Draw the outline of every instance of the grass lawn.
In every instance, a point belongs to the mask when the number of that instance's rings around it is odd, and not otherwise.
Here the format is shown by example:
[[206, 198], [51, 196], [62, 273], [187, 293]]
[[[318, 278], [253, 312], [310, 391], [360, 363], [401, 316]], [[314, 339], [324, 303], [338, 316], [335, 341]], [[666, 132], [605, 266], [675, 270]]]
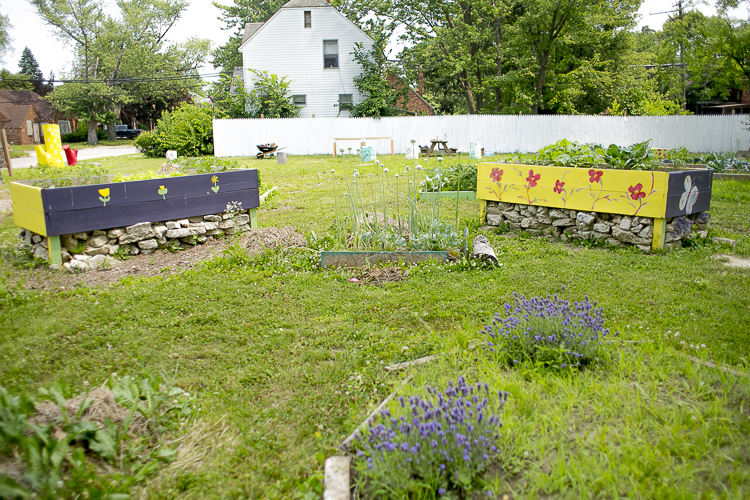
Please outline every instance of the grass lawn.
[[[494, 498], [699, 498], [748, 498], [750, 487], [750, 269], [730, 268], [712, 256], [719, 253], [750, 257], [750, 182], [714, 181], [712, 207], [712, 234], [737, 239], [736, 248], [703, 246], [649, 256], [632, 251], [566, 245], [541, 239], [486, 233], [503, 265], [494, 269], [469, 269], [432, 265], [411, 268], [405, 280], [374, 286], [347, 281], [360, 271], [311, 269], [309, 252], [273, 251], [255, 259], [221, 256], [196, 269], [170, 276], [130, 279], [97, 290], [81, 287], [51, 292], [23, 289], [23, 277], [47, 269], [17, 269], [3, 262], [0, 293], [0, 384], [11, 391], [32, 391], [60, 380], [74, 387], [101, 383], [111, 374], [161, 374], [196, 396], [201, 411], [183, 439], [185, 456], [144, 483], [132, 498], [302, 498], [322, 472], [320, 457], [338, 454], [337, 447], [386, 396], [398, 388], [403, 395], [424, 394], [424, 384], [442, 386], [461, 375], [509, 392], [498, 445], [500, 452], [483, 485]], [[480, 331], [515, 293], [531, 296], [560, 293], [566, 299], [589, 297], [605, 309], [607, 328], [620, 332], [606, 365], [581, 372], [508, 369], [475, 343], [487, 340]], [[328, 233], [334, 221], [335, 204], [332, 187], [342, 188], [341, 163], [329, 156], [290, 157], [288, 165], [246, 158], [241, 163], [259, 168], [264, 183], [279, 186], [280, 195], [258, 212], [262, 226], [295, 226], [302, 232]], [[108, 158], [100, 161], [111, 173], [157, 169], [163, 160]], [[460, 201], [458, 215], [473, 237], [479, 232], [479, 202]], [[391, 373], [384, 366], [437, 353], [435, 362]], [[0, 220], [0, 243], [11, 246], [18, 230], [9, 216]], [[734, 375], [690, 361], [702, 356], [740, 372]], [[455, 204], [442, 202], [442, 218], [453, 221]], [[383, 157], [392, 172], [403, 167], [403, 158]], [[359, 166], [362, 175], [375, 171], [373, 166]]]
[[[10, 145], [10, 158], [19, 158], [28, 156], [30, 153], [34, 153], [36, 145]], [[117, 140], [115, 141], [101, 140], [97, 146], [133, 146], [134, 140]], [[66, 143], [73, 149], [82, 149], [91, 148], [96, 146], [90, 146], [84, 142], [80, 143]]]

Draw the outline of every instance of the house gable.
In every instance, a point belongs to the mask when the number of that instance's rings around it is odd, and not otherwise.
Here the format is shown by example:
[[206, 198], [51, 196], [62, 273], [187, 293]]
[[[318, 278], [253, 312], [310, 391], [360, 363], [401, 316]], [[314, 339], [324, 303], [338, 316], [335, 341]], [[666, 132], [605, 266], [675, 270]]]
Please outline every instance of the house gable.
[[[243, 55], [243, 69], [246, 88], [251, 91], [256, 78], [250, 69], [288, 77], [290, 94], [300, 96], [296, 101], [303, 102], [300, 117], [316, 116], [323, 117], [348, 116], [348, 112], [339, 113], [339, 98], [347, 99], [350, 94], [355, 103], [362, 99], [353, 82], [353, 78], [361, 73], [361, 68], [352, 55], [356, 43], [361, 43], [368, 50], [373, 46], [373, 40], [343, 15], [323, 0], [290, 0], [265, 23], [258, 27], [251, 27], [253, 31], [241, 46], [240, 51]], [[327, 44], [328, 50], [337, 49], [337, 67], [324, 67], [324, 42], [337, 42]], [[311, 13], [306, 19], [305, 12]], [[311, 23], [306, 28], [306, 20]]]

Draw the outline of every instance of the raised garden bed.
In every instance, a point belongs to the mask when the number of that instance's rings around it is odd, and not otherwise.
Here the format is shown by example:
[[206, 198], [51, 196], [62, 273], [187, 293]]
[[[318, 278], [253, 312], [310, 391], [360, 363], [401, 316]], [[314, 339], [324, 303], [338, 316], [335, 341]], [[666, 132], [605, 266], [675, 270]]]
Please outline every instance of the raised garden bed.
[[[634, 218], [652, 220], [653, 229], [633, 240], [633, 244], [644, 246], [649, 242], [651, 249], [663, 249], [666, 238], [667, 220], [698, 214], [709, 211], [713, 174], [713, 169], [701, 169], [662, 171], [625, 170], [528, 165], [517, 165], [502, 163], [480, 163], [478, 167], [478, 180], [477, 197], [482, 200], [481, 219], [488, 219], [488, 202], [495, 202], [494, 206], [511, 217], [515, 209], [508, 204], [528, 206], [528, 214], [522, 214], [521, 220], [510, 220], [514, 224], [519, 224], [521, 229], [556, 232], [555, 228], [564, 228], [557, 236], [564, 233], [565, 227], [575, 227], [579, 235], [591, 236], [596, 231], [604, 235], [613, 234], [612, 227], [623, 225], [630, 226]], [[598, 221], [609, 223], [595, 229], [597, 214], [615, 214], [619, 219]], [[559, 217], [550, 217], [551, 208], [563, 215]], [[537, 207], [545, 208], [540, 214]], [[571, 211], [577, 212], [572, 218]], [[644, 220], [643, 226], [650, 225]], [[627, 217], [627, 223], [621, 221]]]
[[381, 252], [373, 251], [323, 251], [321, 254], [321, 267], [341, 267], [350, 268], [368, 266], [376, 266], [383, 263], [392, 262], [403, 262], [409, 264], [429, 261], [433, 260], [446, 263], [448, 255], [447, 251], [411, 251], [391, 252], [385, 251]]
[[[252, 228], [257, 226], [256, 210], [260, 203], [257, 169], [247, 169], [167, 178], [59, 187], [40, 187], [41, 181], [14, 182], [10, 184], [15, 224], [46, 238], [50, 261], [55, 264], [62, 264], [60, 235], [80, 233], [131, 226], [142, 222], [174, 220], [225, 212], [229, 203], [241, 203], [242, 210], [248, 210]], [[112, 181], [112, 175], [106, 179]]]
[[453, 200], [457, 199], [466, 200], [476, 200], [476, 191], [442, 191], [438, 192], [419, 192], [419, 200], [429, 202], [439, 200]]

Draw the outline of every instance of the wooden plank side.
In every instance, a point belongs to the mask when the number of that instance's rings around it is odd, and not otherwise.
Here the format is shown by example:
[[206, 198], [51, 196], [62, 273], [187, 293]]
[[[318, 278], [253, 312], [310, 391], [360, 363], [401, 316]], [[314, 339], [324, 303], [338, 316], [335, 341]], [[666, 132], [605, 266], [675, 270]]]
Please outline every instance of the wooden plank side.
[[258, 188], [258, 180], [257, 169], [244, 170], [157, 179], [47, 189], [42, 192], [44, 211], [48, 213], [55, 212], [66, 212], [72, 210], [81, 210], [99, 207], [124, 206], [151, 201], [177, 199], [202, 195], [212, 195]]
[[665, 214], [666, 218], [676, 217], [710, 210], [710, 203], [712, 186], [713, 170], [707, 169], [705, 170], [692, 170], [669, 173], [668, 194]]
[[259, 206], [259, 194], [256, 188], [246, 190], [178, 198], [170, 198], [131, 204], [91, 208], [50, 213], [46, 214], [49, 235], [58, 235], [128, 226], [141, 222], [155, 222], [225, 212], [227, 203], [241, 201], [243, 209], [253, 209]]
[[664, 172], [632, 171], [507, 164], [481, 162], [478, 166], [477, 198], [486, 200], [579, 210], [651, 217], [663, 217], [665, 212], [668, 175]]
[[45, 214], [39, 211], [36, 211], [21, 205], [13, 203], [13, 209], [14, 223], [19, 227], [26, 229], [43, 236], [47, 236], [47, 229], [46, 225]]
[[42, 195], [42, 188], [18, 182], [13, 182], [9, 184], [12, 202], [16, 206], [22, 206], [35, 211], [43, 212]]

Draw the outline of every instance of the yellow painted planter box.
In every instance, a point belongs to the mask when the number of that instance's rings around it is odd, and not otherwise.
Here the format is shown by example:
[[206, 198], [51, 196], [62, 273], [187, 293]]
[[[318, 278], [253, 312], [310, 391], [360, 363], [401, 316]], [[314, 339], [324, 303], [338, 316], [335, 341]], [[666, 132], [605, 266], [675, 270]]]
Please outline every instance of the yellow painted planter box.
[[477, 199], [529, 205], [655, 218], [654, 248], [662, 248], [663, 235], [656, 234], [659, 228], [663, 234], [664, 219], [709, 210], [713, 170], [709, 169], [674, 171], [646, 171], [507, 164], [482, 162], [478, 166]]

